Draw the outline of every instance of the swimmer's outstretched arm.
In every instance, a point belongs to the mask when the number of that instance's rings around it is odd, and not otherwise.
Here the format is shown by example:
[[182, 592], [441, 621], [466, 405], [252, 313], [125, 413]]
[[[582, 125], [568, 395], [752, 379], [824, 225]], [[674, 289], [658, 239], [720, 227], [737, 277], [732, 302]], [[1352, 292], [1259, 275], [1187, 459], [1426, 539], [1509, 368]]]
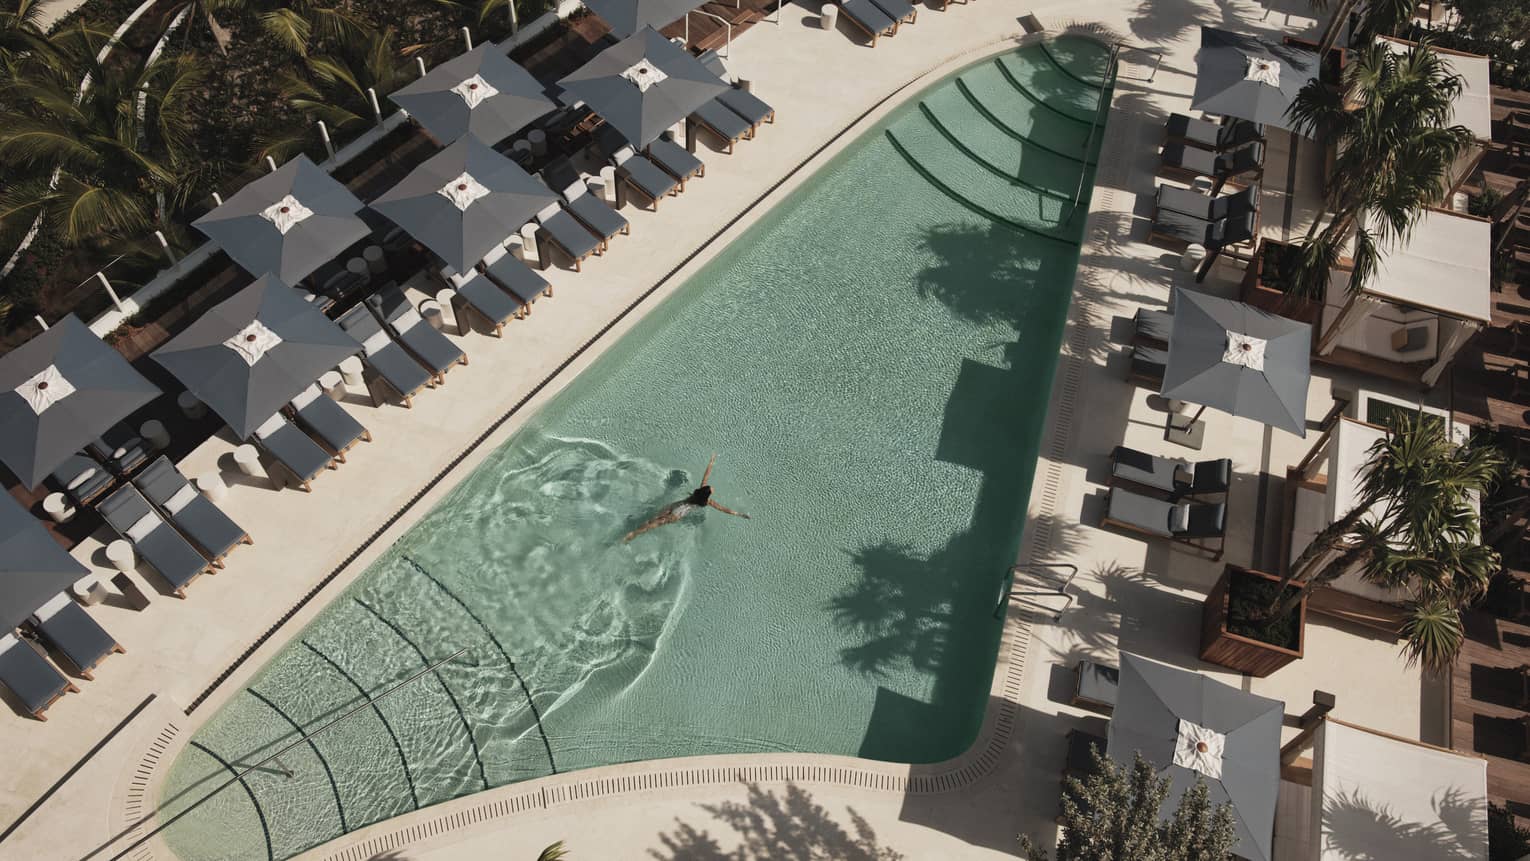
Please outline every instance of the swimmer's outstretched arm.
[[717, 454], [713, 453], [708, 465], [705, 470], [700, 485], [704, 486], [708, 484], [709, 477], [716, 460]]
[[751, 519], [749, 515], [731, 510], [718, 502], [714, 499], [708, 499], [708, 506], [729, 515], [746, 519]]

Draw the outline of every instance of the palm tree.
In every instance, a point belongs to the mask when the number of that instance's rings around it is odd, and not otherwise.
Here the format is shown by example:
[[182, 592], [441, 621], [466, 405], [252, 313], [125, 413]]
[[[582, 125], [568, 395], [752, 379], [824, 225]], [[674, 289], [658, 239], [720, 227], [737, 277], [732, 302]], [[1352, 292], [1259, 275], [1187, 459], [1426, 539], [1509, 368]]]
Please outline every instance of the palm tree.
[[568, 857], [568, 853], [562, 841], [557, 841], [544, 849], [539, 855], [537, 861], [565, 861]]
[[[1363, 7], [1351, 43], [1364, 45], [1371, 43], [1376, 35], [1391, 35], [1412, 17], [1417, 0], [1367, 0]], [[1321, 37], [1318, 53], [1319, 58], [1325, 58], [1337, 42], [1339, 32], [1354, 11], [1359, 0], [1340, 0]], [[1327, 11], [1331, 0], [1313, 0], [1311, 5], [1319, 12]]]
[[[414, 79], [413, 67], [396, 47], [393, 28], [380, 31], [363, 28], [347, 32], [345, 39], [331, 40], [331, 50], [325, 54], [304, 56], [302, 73], [285, 75], [281, 82], [281, 93], [311, 120], [322, 120], [336, 137], [353, 136], [376, 122], [368, 89], [380, 99]], [[314, 140], [309, 129], [298, 129], [284, 136], [264, 141], [260, 155], [282, 159], [302, 150]]]
[[[15, 236], [41, 216], [44, 228], [69, 244], [114, 238], [164, 225], [193, 193], [204, 170], [191, 148], [191, 98], [201, 85], [203, 75], [193, 60], [159, 61], [135, 70], [104, 65], [95, 58], [100, 45], [98, 36], [80, 28], [54, 41], [66, 61], [54, 67], [30, 68], [26, 76], [9, 79], [5, 104], [0, 107], [0, 164], [5, 165], [10, 183], [0, 194], [0, 234]], [[80, 81], [88, 75], [93, 84], [82, 92]]]
[[1498, 553], [1482, 543], [1476, 505], [1502, 473], [1502, 458], [1495, 448], [1483, 445], [1457, 445], [1449, 438], [1443, 420], [1422, 413], [1394, 420], [1387, 435], [1372, 446], [1362, 471], [1355, 506], [1320, 532], [1290, 566], [1266, 616], [1283, 619], [1302, 598], [1357, 567], [1368, 583], [1409, 592], [1408, 617], [1403, 631], [1408, 658], [1435, 671], [1449, 665], [1461, 643], [1459, 611], [1481, 598], [1499, 567]]
[[17, 72], [17, 64], [30, 57], [51, 56], [51, 45], [39, 25], [43, 6], [40, 0], [15, 0], [0, 12], [0, 68], [9, 76]]
[[1333, 139], [1338, 153], [1331, 173], [1327, 219], [1319, 213], [1292, 262], [1289, 293], [1320, 299], [1327, 287], [1330, 271], [1353, 234], [1353, 268], [1348, 289], [1357, 293], [1378, 268], [1380, 242], [1405, 240], [1428, 206], [1438, 203], [1446, 191], [1447, 178], [1458, 156], [1474, 139], [1469, 129], [1451, 124], [1454, 103], [1464, 83], [1429, 45], [1421, 44], [1399, 54], [1378, 43], [1361, 52], [1357, 61], [1346, 67], [1343, 91], [1336, 91], [1315, 80], [1304, 87], [1287, 112], [1294, 131]]

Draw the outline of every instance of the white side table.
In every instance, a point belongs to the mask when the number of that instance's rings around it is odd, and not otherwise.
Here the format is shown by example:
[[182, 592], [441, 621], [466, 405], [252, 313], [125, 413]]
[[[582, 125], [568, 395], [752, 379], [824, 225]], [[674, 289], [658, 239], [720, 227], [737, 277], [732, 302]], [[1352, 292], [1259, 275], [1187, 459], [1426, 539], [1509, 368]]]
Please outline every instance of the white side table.
[[168, 447], [170, 440], [170, 435], [162, 422], [156, 419], [151, 419], [144, 422], [140, 427], [140, 435], [150, 446], [154, 451], [161, 451]]
[[261, 474], [258, 449], [253, 445], [248, 443], [238, 446], [233, 453], [233, 458], [236, 466], [241, 473], [250, 476], [257, 476]]
[[515, 140], [511, 148], [511, 155], [512, 159], [527, 165], [532, 157], [532, 144], [525, 139]]
[[442, 303], [431, 298], [421, 303], [418, 310], [425, 322], [438, 331], [443, 331], [445, 323]]
[[123, 539], [117, 539], [108, 544], [105, 550], [105, 554], [108, 561], [118, 572], [127, 573], [136, 570], [136, 554], [130, 542]]
[[599, 171], [599, 181], [601, 188], [599, 192], [600, 198], [609, 204], [615, 205], [616, 189], [616, 172], [614, 167], [607, 165], [601, 167]]
[[387, 270], [387, 263], [382, 247], [375, 245], [369, 245], [362, 251], [362, 257], [370, 273], [378, 276]]
[[43, 511], [56, 523], [62, 524], [69, 522], [76, 514], [76, 509], [70, 502], [68, 498], [64, 493], [55, 492], [49, 494], [43, 501]]
[[820, 15], [820, 25], [823, 30], [832, 30], [835, 26], [837, 15], [837, 6], [833, 4], [825, 4], [821, 6]]
[[1192, 243], [1183, 252], [1180, 263], [1182, 269], [1186, 271], [1192, 271], [1198, 268], [1205, 259], [1207, 254], [1206, 248], [1200, 244]]
[[536, 242], [536, 236], [539, 226], [534, 222], [529, 222], [520, 228], [519, 232], [522, 239], [522, 259], [526, 260], [528, 256], [540, 264], [541, 260], [539, 247]]
[[185, 417], [194, 420], [202, 418], [206, 413], [207, 407], [189, 391], [183, 391], [177, 397], [177, 405]]
[[213, 469], [196, 476], [195, 481], [197, 489], [209, 500], [216, 503], [221, 501], [227, 496], [228, 488], [220, 470]]
[[356, 356], [349, 356], [340, 362], [338, 369], [344, 384], [348, 389], [354, 388], [358, 389], [364, 385], [363, 366], [361, 359]]
[[532, 129], [528, 134], [527, 139], [531, 153], [536, 156], [541, 156], [546, 154], [547, 150], [546, 132], [541, 129]]
[[367, 262], [361, 257], [353, 257], [346, 263], [346, 268], [349, 272], [366, 279], [370, 274]]
[[317, 383], [325, 394], [335, 400], [342, 400], [346, 393], [343, 377], [338, 371], [332, 370], [324, 373], [318, 378]]
[[466, 334], [464, 321], [456, 317], [456, 310], [453, 301], [456, 295], [455, 288], [444, 288], [436, 292], [433, 300], [439, 307], [441, 315], [443, 331], [449, 325], [451, 330], [456, 334], [461, 335]]
[[74, 596], [82, 605], [89, 606], [99, 604], [104, 600], [107, 590], [99, 577], [93, 574], [81, 578], [71, 585], [70, 589]]
[[515, 233], [508, 237], [503, 244], [509, 254], [518, 259], [524, 260], [526, 252], [526, 244], [525, 240], [520, 233]]

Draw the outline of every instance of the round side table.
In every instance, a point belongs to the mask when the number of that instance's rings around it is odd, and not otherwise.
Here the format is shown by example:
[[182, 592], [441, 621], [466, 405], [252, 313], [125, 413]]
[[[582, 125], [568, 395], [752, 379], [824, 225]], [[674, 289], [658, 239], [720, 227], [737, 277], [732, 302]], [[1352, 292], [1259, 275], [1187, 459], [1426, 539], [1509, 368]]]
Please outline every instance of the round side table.
[[156, 451], [161, 451], [168, 447], [170, 440], [170, 435], [162, 422], [156, 419], [150, 419], [142, 424], [140, 428], [140, 436]]
[[382, 247], [375, 245], [369, 245], [363, 250], [362, 257], [370, 273], [374, 275], [383, 274], [387, 269], [387, 263]]
[[345, 383], [340, 371], [330, 370], [319, 376], [317, 383], [325, 394], [335, 400], [342, 400], [346, 393]]
[[108, 561], [117, 571], [124, 573], [132, 572], [136, 567], [136, 554], [130, 542], [124, 539], [117, 539], [108, 544], [105, 550], [105, 554]]
[[220, 470], [214, 469], [198, 475], [195, 479], [196, 488], [209, 500], [216, 503], [222, 500], [227, 495], [228, 487], [223, 478]]
[[206, 413], [208, 407], [188, 391], [183, 391], [177, 397], [177, 405], [185, 417], [194, 420], [202, 418]]
[[356, 356], [349, 356], [339, 363], [338, 368], [344, 385], [348, 388], [359, 388], [364, 386], [363, 364], [360, 358]]
[[55, 492], [49, 494], [43, 501], [43, 511], [56, 523], [62, 524], [69, 522], [76, 515], [77, 511], [64, 493]]
[[235, 463], [240, 472], [249, 476], [260, 476], [259, 452], [254, 445], [246, 443], [239, 446], [234, 450], [233, 457]]
[[99, 576], [92, 574], [81, 578], [71, 585], [70, 589], [75, 598], [82, 604], [88, 606], [99, 604], [104, 600], [107, 591]]

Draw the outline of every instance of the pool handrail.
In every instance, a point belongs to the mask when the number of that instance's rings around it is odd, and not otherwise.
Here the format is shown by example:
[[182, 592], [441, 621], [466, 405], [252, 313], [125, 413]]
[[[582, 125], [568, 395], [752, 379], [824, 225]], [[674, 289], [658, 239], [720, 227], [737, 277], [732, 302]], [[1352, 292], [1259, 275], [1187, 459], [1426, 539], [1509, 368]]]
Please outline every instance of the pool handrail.
[[[1101, 120], [1101, 113], [1109, 107], [1107, 93], [1113, 85], [1118, 72], [1118, 59], [1123, 43], [1117, 42], [1111, 44], [1111, 51], [1108, 59], [1106, 72], [1102, 80], [1096, 107], [1092, 116], [1089, 130], [1083, 150], [1086, 159], [1093, 144], [1093, 138]], [[1069, 215], [1070, 220], [1076, 213], [1081, 198], [1085, 178], [1088, 174], [1088, 166], [1086, 162], [1081, 168], [1075, 193]]]

